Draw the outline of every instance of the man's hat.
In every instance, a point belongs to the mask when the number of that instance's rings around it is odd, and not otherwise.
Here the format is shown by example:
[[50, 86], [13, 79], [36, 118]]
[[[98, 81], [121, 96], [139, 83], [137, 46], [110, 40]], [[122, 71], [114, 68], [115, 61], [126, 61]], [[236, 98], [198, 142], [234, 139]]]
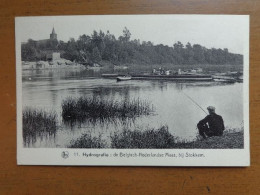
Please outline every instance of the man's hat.
[[211, 106], [209, 106], [206, 108], [210, 111], [215, 111], [215, 107]]

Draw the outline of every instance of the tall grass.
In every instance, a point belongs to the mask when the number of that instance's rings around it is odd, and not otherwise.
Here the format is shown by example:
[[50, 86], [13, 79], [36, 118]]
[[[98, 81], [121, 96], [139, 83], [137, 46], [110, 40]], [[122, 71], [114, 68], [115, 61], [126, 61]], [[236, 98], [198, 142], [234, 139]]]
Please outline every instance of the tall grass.
[[140, 115], [148, 115], [154, 110], [147, 101], [143, 101], [139, 99], [128, 100], [122, 101], [106, 100], [98, 98], [92, 97], [93, 98], [85, 97], [81, 97], [79, 98], [69, 98], [65, 99], [62, 103], [62, 116], [65, 121], [72, 120], [84, 121], [86, 119], [91, 121], [101, 120], [99, 121], [113, 120], [117, 118], [133, 118]]
[[72, 140], [69, 146], [67, 147], [72, 148], [104, 148], [106, 147], [106, 143], [105, 141], [101, 139], [101, 134], [97, 137], [92, 137], [90, 133], [86, 133], [84, 134], [76, 140]]
[[57, 121], [57, 117], [56, 113], [52, 112], [48, 112], [41, 110], [27, 108], [23, 110], [23, 135], [24, 143], [28, 144], [31, 142], [35, 142], [36, 140], [36, 136], [52, 135], [56, 133], [57, 128], [56, 121]]
[[173, 148], [175, 144], [175, 140], [174, 136], [169, 133], [168, 128], [167, 126], [162, 126], [161, 128], [157, 129], [148, 129], [144, 131], [136, 130], [133, 131], [129, 130], [123, 130], [123, 132], [117, 132], [111, 135], [111, 147], [114, 148], [158, 148], [156, 149], [163, 148]]
[[165, 148], [183, 148], [196, 149], [194, 148], [201, 149], [223, 149], [244, 148], [244, 135], [243, 130], [238, 129], [232, 132], [228, 131], [224, 132], [223, 136], [216, 136], [210, 137], [206, 139], [201, 139], [197, 138], [196, 140], [192, 141], [179, 140], [179, 138], [172, 135], [168, 130], [168, 126], [163, 126], [158, 129], [148, 129], [143, 131], [137, 130], [132, 131], [130, 130], [123, 130], [121, 133], [117, 132], [111, 135], [111, 147], [114, 148], [158, 148], [156, 149]]
[[[244, 148], [244, 135], [243, 130], [235, 131], [225, 131], [223, 136], [215, 136], [204, 139], [197, 138], [196, 140], [192, 141], [179, 140], [179, 138], [172, 135], [168, 130], [168, 126], [163, 126], [158, 129], [154, 129], [138, 130], [130, 130], [126, 129], [121, 132], [115, 132], [110, 135], [110, 140], [108, 141], [102, 140], [101, 134], [97, 137], [91, 135], [91, 133], [86, 133], [84, 134], [76, 140], [72, 140], [68, 148], [104, 148], [131, 149], [135, 148], [144, 149], [161, 149], [165, 148], [194, 149], [225, 149]], [[109, 145], [106, 143], [112, 143]]]

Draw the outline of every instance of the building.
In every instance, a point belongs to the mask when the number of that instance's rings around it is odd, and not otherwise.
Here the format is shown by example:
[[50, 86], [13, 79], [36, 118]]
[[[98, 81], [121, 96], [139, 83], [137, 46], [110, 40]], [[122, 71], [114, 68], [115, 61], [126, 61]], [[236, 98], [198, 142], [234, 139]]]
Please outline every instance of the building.
[[[57, 61], [61, 59], [61, 53], [64, 52], [60, 50], [59, 45], [58, 36], [56, 32], [55, 31], [54, 27], [53, 27], [48, 39], [36, 40], [29, 39], [26, 43], [22, 43], [22, 60], [27, 61], [40, 61], [38, 60], [45, 61], [49, 61], [49, 62], [53, 61]], [[32, 54], [28, 54], [28, 50], [30, 51], [31, 48], [34, 48], [36, 52], [31, 55]]]
[[48, 52], [50, 53], [46, 54], [46, 61], [56, 61], [62, 59], [60, 57], [60, 53], [58, 52]]
[[194, 69], [193, 69], [189, 72], [194, 73], [202, 73], [203, 72], [202, 68], [196, 68]]
[[24, 45], [28, 43], [29, 41], [32, 42], [37, 45], [40, 45], [45, 44], [43, 45], [49, 44], [55, 42], [59, 43], [58, 42], [57, 35], [55, 31], [54, 26], [50, 35], [50, 38], [49, 39], [35, 40], [29, 39], [28, 42], [22, 42], [22, 45]]
[[50, 40], [57, 40], [57, 33], [56, 35], [55, 30], [53, 26], [52, 33], [50, 35]]

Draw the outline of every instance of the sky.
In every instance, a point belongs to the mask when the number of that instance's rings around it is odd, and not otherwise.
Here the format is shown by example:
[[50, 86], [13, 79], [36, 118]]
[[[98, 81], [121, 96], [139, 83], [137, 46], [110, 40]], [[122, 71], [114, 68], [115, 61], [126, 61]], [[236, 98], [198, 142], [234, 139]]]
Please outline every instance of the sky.
[[58, 39], [66, 42], [71, 38], [78, 39], [79, 36], [84, 34], [91, 35], [94, 30], [106, 32], [108, 31], [117, 38], [122, 34], [124, 27], [127, 27], [131, 33], [131, 40], [138, 39], [141, 41], [150, 41], [156, 44], [162, 44], [171, 46], [178, 41], [182, 42], [185, 46], [188, 41], [192, 44], [199, 44], [208, 48], [228, 48], [229, 51], [233, 53], [243, 54], [245, 46], [248, 42], [249, 24], [249, 16], [237, 15], [98, 15], [91, 15], [87, 16], [62, 16], [28, 17], [20, 17], [16, 18], [16, 39], [22, 42], [26, 42], [30, 38], [34, 40], [48, 39], [54, 26]]

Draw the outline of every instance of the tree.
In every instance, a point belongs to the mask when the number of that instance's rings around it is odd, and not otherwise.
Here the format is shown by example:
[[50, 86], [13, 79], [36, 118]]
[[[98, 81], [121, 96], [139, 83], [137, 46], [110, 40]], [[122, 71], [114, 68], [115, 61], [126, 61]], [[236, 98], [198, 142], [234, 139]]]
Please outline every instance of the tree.
[[23, 46], [22, 44], [21, 51], [21, 55], [22, 61], [36, 61], [37, 59], [37, 52], [34, 46], [29, 44], [24, 44]]
[[126, 42], [128, 42], [130, 40], [131, 34], [129, 30], [125, 27], [123, 31], [123, 36]]
[[92, 62], [95, 63], [99, 63], [102, 59], [99, 51], [97, 47], [95, 47], [92, 52], [91, 57]]
[[171, 47], [161, 44], [156, 45], [149, 41], [144, 41], [141, 43], [139, 39], [131, 40], [131, 32], [125, 27], [122, 34], [119, 38], [115, 38], [115, 36], [108, 31], [105, 33], [101, 31], [93, 31], [92, 35], [82, 35], [76, 40], [72, 38], [66, 43], [62, 41], [57, 42], [51, 41], [35, 41], [31, 39], [26, 43], [22, 45], [22, 60], [27, 61], [45, 60], [45, 55], [51, 51], [57, 51], [61, 53], [61, 57], [73, 61], [88, 63], [98, 63], [102, 60], [107, 61], [113, 64], [122, 64], [126, 63], [131, 64], [145, 64], [149, 65], [154, 64], [200, 64], [243, 64], [243, 56], [239, 54], [234, 54], [229, 52], [228, 49], [208, 49], [198, 44], [191, 45], [189, 42], [185, 45], [179, 41], [175, 43]]
[[123, 30], [123, 36], [120, 36], [119, 39], [120, 41], [125, 42], [129, 42], [130, 38], [131, 38], [131, 34], [129, 30], [125, 27]]

